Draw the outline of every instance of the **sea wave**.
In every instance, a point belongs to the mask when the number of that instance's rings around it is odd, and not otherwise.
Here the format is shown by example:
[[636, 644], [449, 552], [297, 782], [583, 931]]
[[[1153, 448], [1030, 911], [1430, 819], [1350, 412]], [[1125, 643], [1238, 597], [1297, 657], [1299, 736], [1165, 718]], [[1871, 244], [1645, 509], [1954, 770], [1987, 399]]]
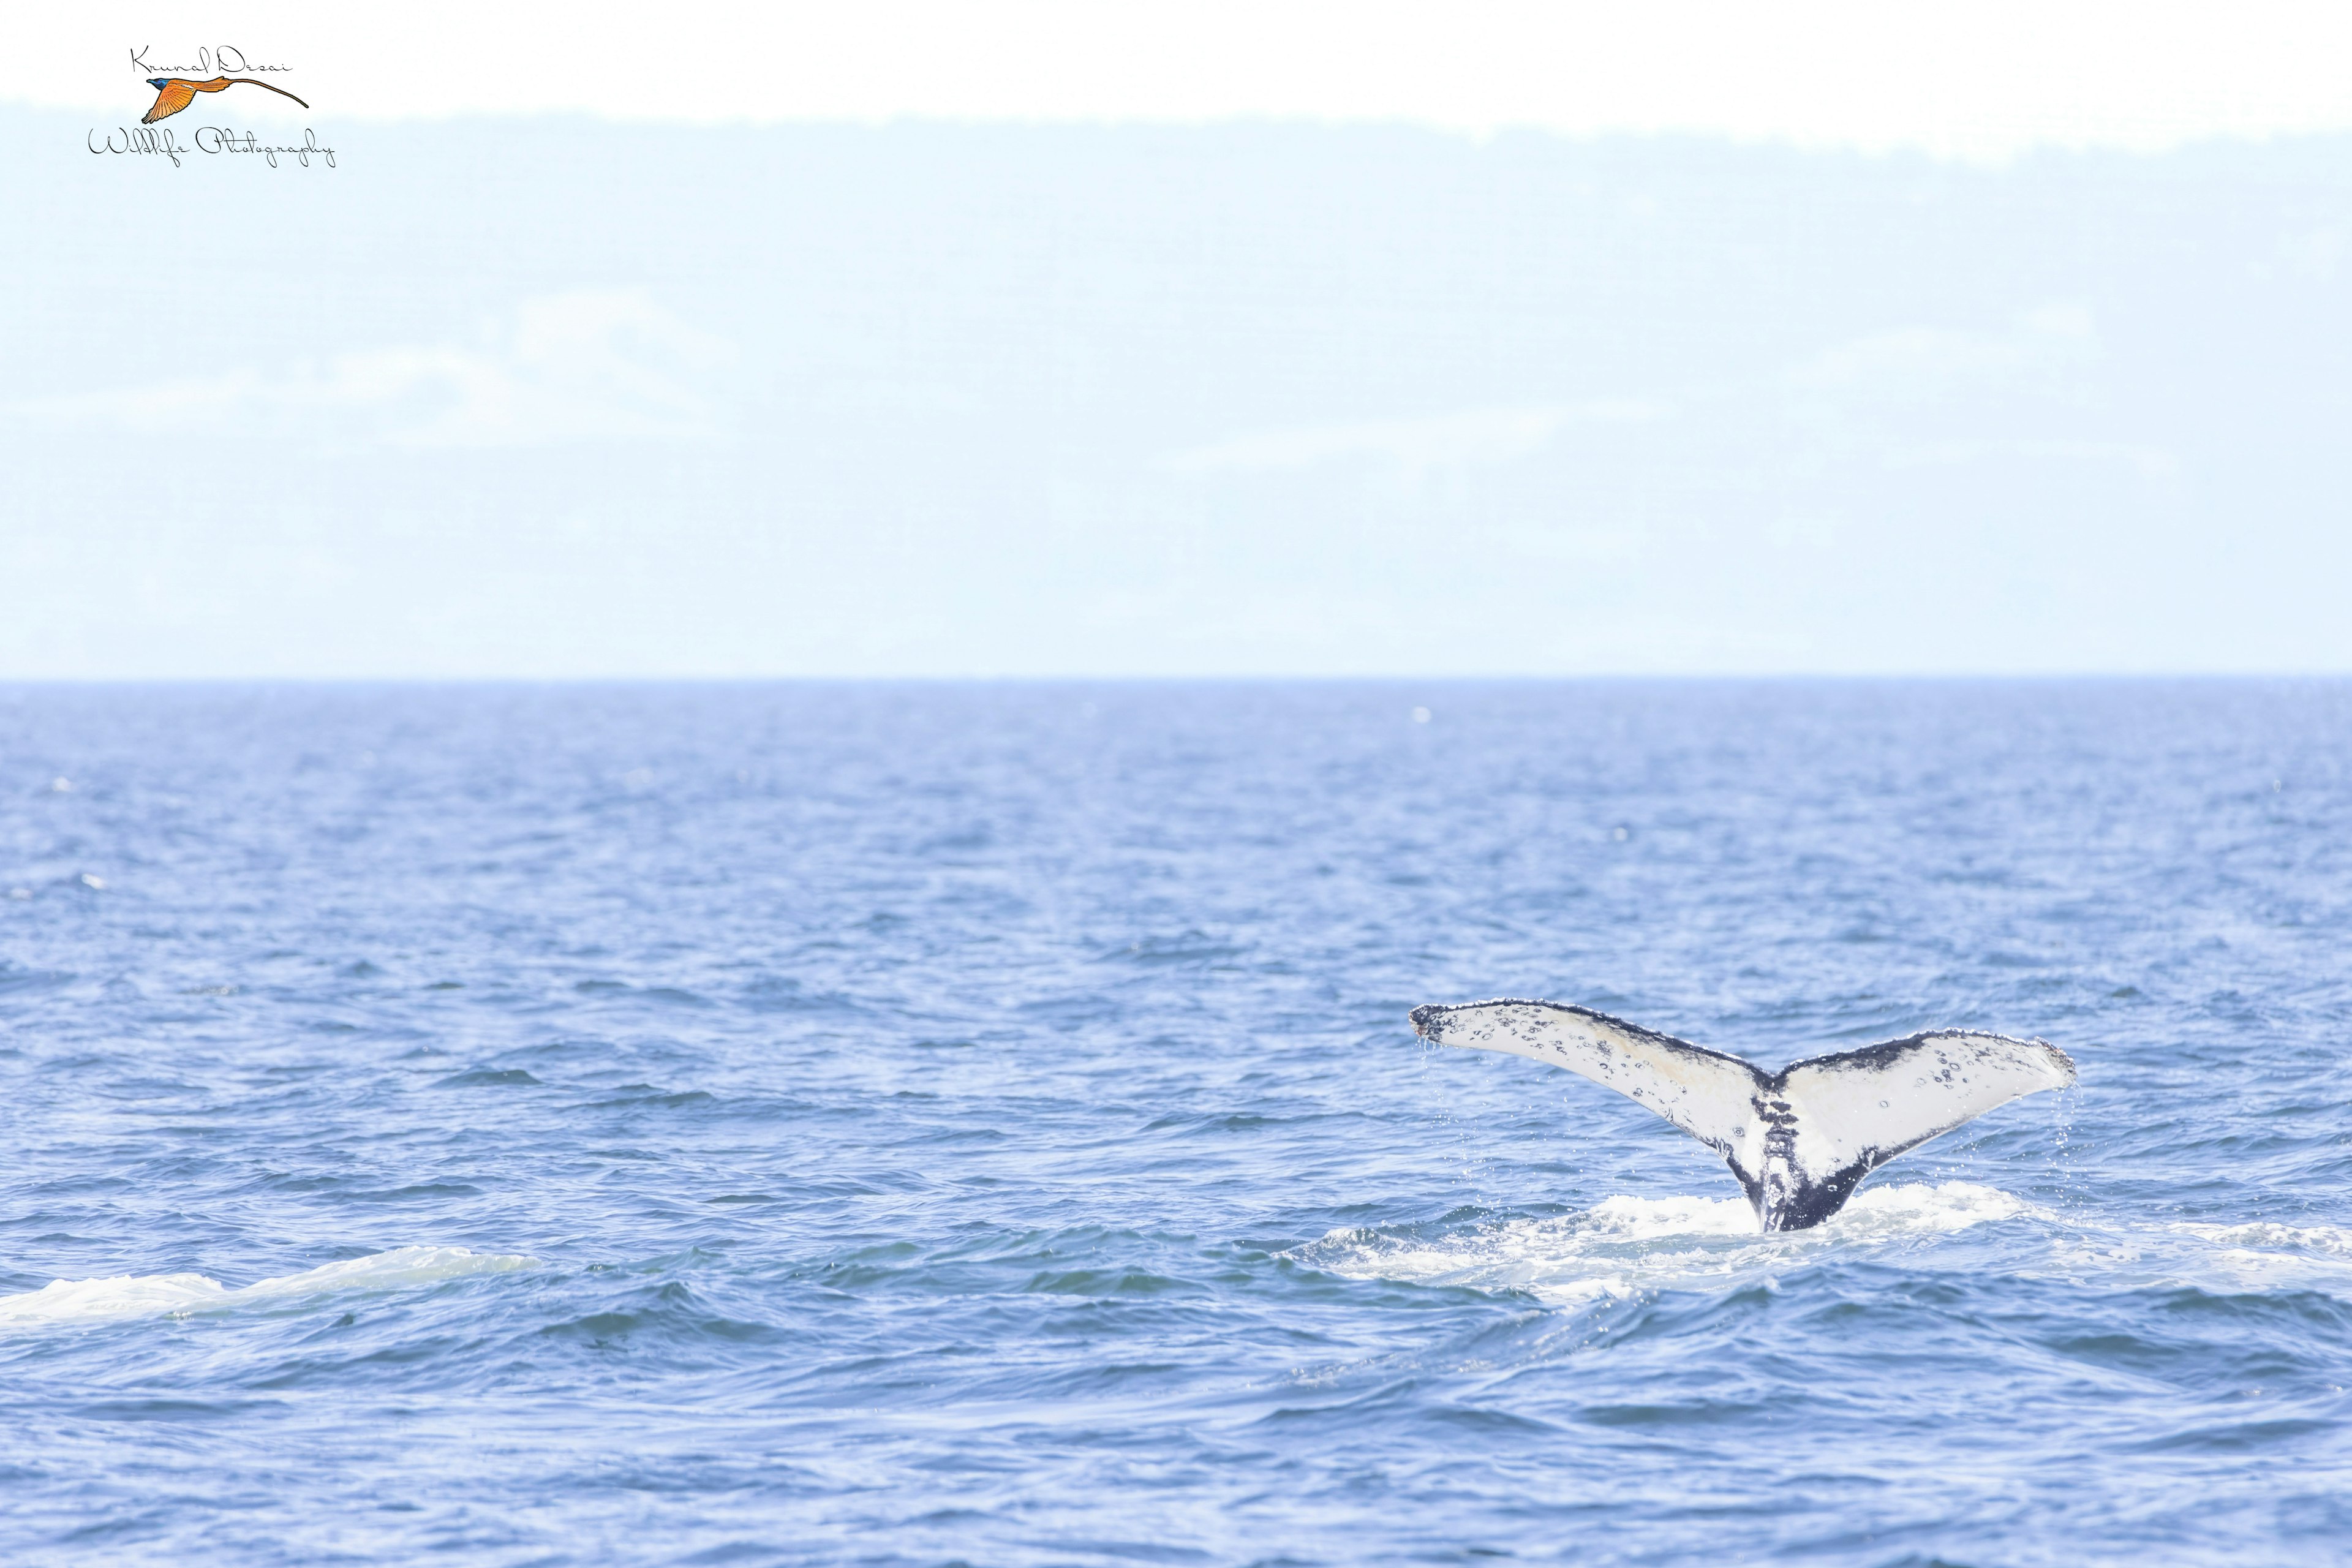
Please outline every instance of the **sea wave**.
[[2185, 1289], [2241, 1296], [2309, 1291], [2352, 1302], [2352, 1230], [2336, 1226], [2295, 1226], [2272, 1222], [2229, 1223], [2181, 1222], [2080, 1225], [2060, 1244], [2060, 1262], [2071, 1274], [2109, 1286], [2162, 1289]]
[[512, 1271], [534, 1266], [536, 1259], [514, 1255], [478, 1254], [463, 1247], [409, 1247], [332, 1263], [295, 1275], [267, 1279], [234, 1289], [203, 1274], [184, 1273], [55, 1281], [40, 1289], [0, 1299], [0, 1323], [23, 1324], [76, 1322], [152, 1316], [178, 1317], [352, 1291], [402, 1289], [476, 1275]]
[[2041, 1207], [1988, 1185], [1955, 1182], [1887, 1185], [1865, 1190], [1823, 1226], [1800, 1232], [1759, 1234], [1751, 1207], [1741, 1198], [1613, 1196], [1570, 1215], [1475, 1223], [1464, 1227], [1340, 1228], [1285, 1255], [1297, 1262], [1339, 1277], [1527, 1292], [1554, 1305], [1669, 1290], [1721, 1290], [1888, 1244], [1932, 1239], [1990, 1223], [2027, 1217], [2042, 1223], [2049, 1240], [2040, 1264], [2021, 1263], [2019, 1273], [2068, 1279], [2100, 1289], [2192, 1289], [2234, 1293], [2311, 1290], [2352, 1300], [2352, 1228], [2267, 1224], [2100, 1222]]

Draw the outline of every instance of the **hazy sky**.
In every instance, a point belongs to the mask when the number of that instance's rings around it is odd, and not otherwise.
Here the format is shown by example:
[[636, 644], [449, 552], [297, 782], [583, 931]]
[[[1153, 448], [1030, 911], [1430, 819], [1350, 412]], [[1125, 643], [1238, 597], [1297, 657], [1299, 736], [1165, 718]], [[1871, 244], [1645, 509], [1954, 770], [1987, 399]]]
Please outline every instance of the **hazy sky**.
[[[2352, 668], [2352, 521], [2342, 437], [2352, 405], [2352, 12], [2315, 7], [1072, 5], [679, 6], [530, 11], [423, 4], [390, 9], [140, 6], [33, 17], [0, 121], [0, 677], [2299, 670]], [[236, 87], [170, 121], [181, 156], [96, 152], [147, 107], [141, 76], [215, 70], [220, 45], [312, 106]], [[333, 168], [196, 150], [206, 127], [335, 148]]]
[[570, 110], [697, 122], [923, 116], [992, 120], [1195, 120], [1241, 117], [1398, 120], [1475, 132], [1517, 125], [1580, 134], [1673, 131], [1993, 158], [2038, 143], [2162, 148], [2205, 136], [2352, 130], [2352, 7], [2299, 0], [2181, 5], [2152, 0], [1979, 0], [1968, 5], [1887, 4], [1883, 0], [1654, 0], [1646, 4], [1240, 0], [1140, 4], [1087, 0], [868, 0], [823, 3], [482, 5], [474, 0], [326, 6], [308, 1], [201, 6], [139, 0], [125, 5], [42, 7], [12, 20], [7, 95], [18, 101], [103, 111], [119, 105], [131, 47], [152, 67], [196, 66], [198, 48], [228, 45], [251, 64], [281, 65], [338, 119]]

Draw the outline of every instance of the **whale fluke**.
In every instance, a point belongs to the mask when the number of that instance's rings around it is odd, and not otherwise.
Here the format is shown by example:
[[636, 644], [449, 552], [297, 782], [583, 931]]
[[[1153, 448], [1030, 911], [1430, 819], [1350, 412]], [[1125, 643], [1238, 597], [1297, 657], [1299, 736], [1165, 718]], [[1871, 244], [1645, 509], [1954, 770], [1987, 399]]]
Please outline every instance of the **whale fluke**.
[[1442, 1045], [1508, 1052], [1567, 1068], [1635, 1099], [1725, 1158], [1768, 1232], [1811, 1228], [1838, 1212], [1870, 1170], [2015, 1098], [2074, 1083], [2074, 1062], [2048, 1043], [1971, 1031], [1935, 1031], [1801, 1061], [1769, 1076], [1745, 1061], [1584, 1007], [1534, 1000], [1501, 999], [1460, 1005], [1424, 1005], [1409, 1015], [1417, 1033]]

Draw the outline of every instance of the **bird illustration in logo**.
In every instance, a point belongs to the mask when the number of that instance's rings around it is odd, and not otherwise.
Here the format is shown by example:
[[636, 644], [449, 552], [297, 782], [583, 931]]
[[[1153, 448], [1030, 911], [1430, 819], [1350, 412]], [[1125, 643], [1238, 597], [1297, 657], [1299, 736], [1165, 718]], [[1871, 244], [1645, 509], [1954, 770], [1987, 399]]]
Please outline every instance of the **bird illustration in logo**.
[[231, 85], [241, 83], [261, 86], [288, 97], [308, 110], [309, 105], [294, 94], [256, 79], [221, 76], [204, 82], [176, 78], [149, 79], [148, 84], [160, 91], [153, 105], [142, 118], [142, 124], [151, 124], [187, 109], [197, 92], [213, 93], [222, 91]]

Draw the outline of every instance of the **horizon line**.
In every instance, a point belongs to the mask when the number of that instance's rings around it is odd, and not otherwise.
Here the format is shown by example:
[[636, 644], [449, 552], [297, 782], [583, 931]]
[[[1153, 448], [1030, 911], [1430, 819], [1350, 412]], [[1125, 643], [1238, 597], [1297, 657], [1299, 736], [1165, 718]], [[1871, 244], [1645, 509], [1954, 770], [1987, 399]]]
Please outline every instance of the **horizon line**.
[[[1272, 110], [1206, 114], [1040, 112], [1026, 114], [892, 110], [854, 115], [825, 113], [798, 115], [627, 113], [584, 105], [514, 108], [471, 106], [421, 112], [339, 111], [335, 121], [352, 127], [441, 129], [469, 124], [581, 123], [609, 130], [732, 133], [799, 131], [1009, 132], [1130, 132], [1279, 131], [1343, 134], [1353, 132], [1410, 132], [1478, 148], [1514, 139], [1540, 139], [1577, 147], [1613, 143], [1676, 144], [1888, 162], [1909, 159], [1946, 167], [1997, 172], [2036, 158], [2111, 156], [2147, 160], [2209, 150], [2257, 150], [2352, 138], [2352, 123], [2259, 128], [2214, 127], [2146, 139], [2119, 134], [2036, 135], [1977, 142], [1918, 136], [1824, 135], [1795, 132], [1677, 125], [1575, 127], [1520, 120], [1473, 124], [1413, 114], [1371, 115]], [[138, 108], [38, 100], [0, 91], [0, 110], [68, 119], [108, 111], [129, 117]], [[271, 110], [253, 119], [289, 118]]]
[[2266, 671], [2168, 671], [1916, 672], [1626, 672], [1462, 674], [1034, 674], [491, 675], [0, 676], [0, 689], [254, 687], [465, 687], [838, 685], [1151, 686], [1622, 684], [1998, 684], [2352, 682], [2352, 670]]

